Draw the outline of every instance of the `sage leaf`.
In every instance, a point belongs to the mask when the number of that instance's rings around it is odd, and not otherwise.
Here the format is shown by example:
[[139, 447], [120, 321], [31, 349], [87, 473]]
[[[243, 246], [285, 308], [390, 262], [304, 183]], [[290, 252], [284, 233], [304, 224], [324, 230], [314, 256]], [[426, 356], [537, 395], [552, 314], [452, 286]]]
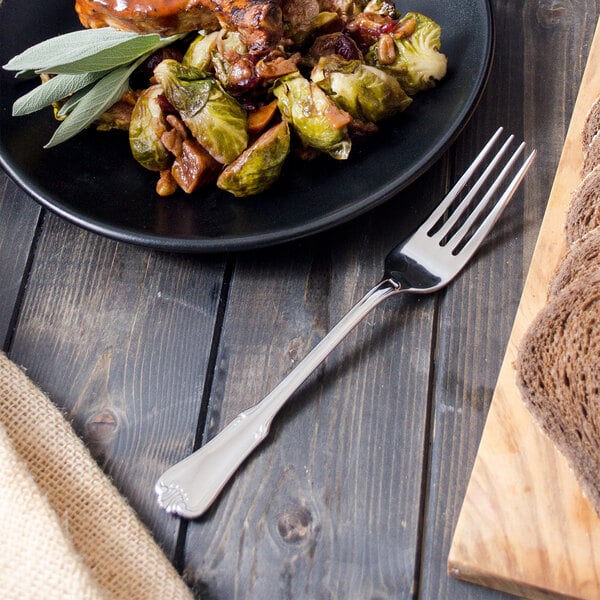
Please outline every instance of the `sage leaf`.
[[162, 39], [158, 35], [148, 34], [131, 39], [116, 46], [103, 50], [84, 58], [63, 64], [58, 64], [54, 60], [54, 64], [38, 69], [38, 72], [72, 74], [88, 73], [109, 70], [130, 63], [140, 57], [148, 54], [172, 41], [168, 38]]
[[32, 46], [13, 58], [3, 67], [8, 70], [23, 71], [31, 70], [41, 72], [48, 72], [53, 66], [69, 64], [98, 54], [111, 49], [118, 49], [122, 45], [140, 38], [146, 38], [146, 42], [156, 43], [160, 38], [157, 34], [140, 35], [135, 33], [119, 31], [109, 28], [80, 30], [54, 37]]
[[90, 73], [73, 75], [61, 74], [54, 77], [43, 83], [15, 101], [12, 112], [13, 116], [20, 116], [33, 113], [53, 103], [66, 98], [70, 96], [74, 93], [88, 86], [96, 81], [106, 74], [105, 72]]
[[21, 70], [15, 74], [15, 78], [24, 80], [33, 78], [38, 77], [38, 74], [33, 70]]
[[59, 126], [52, 137], [43, 148], [49, 148], [57, 145], [74, 136], [87, 127], [116, 102], [120, 99], [127, 90], [129, 77], [141, 61], [136, 61], [135, 63], [117, 68], [113, 70], [96, 82], [87, 94], [81, 98], [72, 111]]
[[91, 85], [86, 88], [84, 88], [76, 92], [67, 99], [56, 113], [56, 117], [60, 119], [64, 118], [70, 114], [81, 100], [91, 89], [92, 85]]
[[181, 37], [181, 34], [162, 38], [157, 34], [140, 34], [119, 31], [107, 28], [77, 31], [52, 38], [29, 48], [9, 61], [3, 68], [21, 72], [52, 73], [77, 74], [104, 71], [129, 63], [143, 55], [170, 44]]

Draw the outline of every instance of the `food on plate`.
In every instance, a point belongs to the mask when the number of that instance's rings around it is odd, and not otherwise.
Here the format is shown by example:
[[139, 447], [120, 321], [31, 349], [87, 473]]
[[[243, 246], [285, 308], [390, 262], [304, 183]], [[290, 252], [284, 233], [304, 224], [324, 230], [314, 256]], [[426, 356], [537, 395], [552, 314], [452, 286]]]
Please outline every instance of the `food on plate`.
[[144, 168], [154, 171], [160, 171], [169, 167], [171, 162], [171, 156], [161, 137], [169, 130], [169, 125], [161, 107], [160, 97], [164, 93], [162, 87], [158, 85], [153, 85], [140, 93], [132, 110], [128, 129], [130, 145], [133, 156]]
[[290, 150], [290, 130], [286, 121], [282, 121], [262, 134], [257, 140], [222, 171], [217, 180], [217, 186], [238, 196], [252, 195], [268, 189], [279, 176], [285, 160]]
[[[407, 13], [398, 23], [398, 29], [406, 34], [401, 36], [393, 36], [381, 35], [369, 49], [367, 55], [367, 61], [396, 77], [405, 91], [410, 95], [433, 87], [446, 73], [446, 61], [444, 56], [440, 54], [439, 50], [441, 43], [441, 27], [431, 19], [418, 13]], [[390, 49], [385, 49], [386, 42]]]
[[347, 60], [337, 55], [331, 55], [320, 58], [311, 73], [311, 79], [318, 86], [341, 108], [347, 112], [355, 119], [369, 122], [376, 122], [394, 115], [408, 108], [412, 101], [411, 97], [405, 92], [396, 78], [382, 70], [363, 63], [359, 60]]
[[122, 30], [140, 33], [159, 33], [164, 36], [206, 29], [217, 29], [221, 26], [227, 30], [238, 31], [251, 51], [263, 51], [277, 44], [283, 36], [283, 25], [281, 9], [276, 0], [134, 0], [76, 0], [75, 8], [83, 25], [90, 28], [109, 26]]
[[213, 158], [223, 164], [228, 164], [243, 152], [248, 143], [247, 124], [247, 113], [234, 98], [226, 92], [217, 80], [192, 67], [187, 67], [172, 59], [165, 59], [159, 63], [154, 71], [154, 77], [162, 88], [166, 98], [176, 111], [192, 135]]
[[340, 161], [349, 158], [354, 143], [378, 131], [379, 123], [408, 109], [417, 93], [430, 89], [446, 75], [447, 58], [441, 51], [441, 26], [418, 12], [400, 13], [389, 0], [204, 0], [193, 2], [158, 0], [76, 0], [76, 10], [87, 29], [44, 41], [13, 58], [4, 68], [44, 77], [42, 84], [15, 102], [13, 113], [20, 116], [53, 104], [56, 117], [61, 122], [47, 147], [52, 147], [88, 127], [128, 130], [132, 156], [142, 167], [158, 173], [157, 194], [170, 195], [179, 188], [188, 194], [210, 183], [239, 197], [263, 192], [276, 182], [289, 155], [294, 154], [307, 161], [323, 154]]
[[566, 225], [566, 234], [568, 243], [572, 243], [580, 238], [589, 231], [600, 225], [600, 163], [594, 169], [583, 178], [574, 192], [573, 197], [568, 210]]
[[273, 93], [278, 100], [278, 106], [284, 120], [289, 123], [304, 145], [328, 154], [335, 159], [346, 159], [349, 155], [351, 148], [351, 141], [347, 125], [351, 122], [352, 117], [342, 109], [317, 85], [297, 72], [280, 79], [273, 89]]

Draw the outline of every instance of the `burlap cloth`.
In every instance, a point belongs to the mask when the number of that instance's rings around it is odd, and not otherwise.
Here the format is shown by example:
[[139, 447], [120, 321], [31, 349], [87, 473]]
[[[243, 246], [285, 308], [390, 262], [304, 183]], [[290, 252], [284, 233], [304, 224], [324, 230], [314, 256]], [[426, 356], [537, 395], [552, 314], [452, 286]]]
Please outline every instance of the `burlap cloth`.
[[92, 458], [71, 427], [51, 401], [5, 355], [0, 353], [0, 595], [4, 600], [20, 599], [50, 600], [67, 598], [77, 600], [117, 598], [147, 600], [188, 599], [192, 597], [189, 590], [135, 514]]

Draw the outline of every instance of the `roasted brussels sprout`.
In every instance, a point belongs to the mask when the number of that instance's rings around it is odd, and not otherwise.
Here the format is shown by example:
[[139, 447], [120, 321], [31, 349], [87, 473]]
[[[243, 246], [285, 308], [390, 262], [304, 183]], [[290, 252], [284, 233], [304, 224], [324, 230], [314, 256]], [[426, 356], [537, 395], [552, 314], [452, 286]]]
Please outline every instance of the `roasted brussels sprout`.
[[298, 73], [294, 73], [280, 79], [273, 89], [274, 94], [278, 100], [278, 105], [283, 118], [289, 122], [304, 144], [328, 154], [336, 159], [346, 159], [349, 155], [351, 148], [351, 143], [346, 125], [351, 121], [351, 116], [340, 108], [314, 83], [308, 80]]
[[212, 69], [212, 54], [216, 47], [218, 39], [223, 34], [219, 31], [215, 31], [207, 34], [201, 33], [194, 39], [183, 56], [182, 62], [183, 66], [192, 67], [207, 73]]
[[167, 124], [158, 99], [163, 92], [161, 85], [154, 85], [141, 92], [133, 109], [129, 126], [129, 140], [132, 153], [137, 162], [147, 169], [154, 171], [161, 171], [170, 165], [172, 157], [160, 138], [167, 129]]
[[344, 16], [350, 16], [362, 12], [368, 0], [319, 0], [319, 6], [322, 11], [336, 12], [337, 13]]
[[362, 12], [370, 14], [377, 14], [389, 17], [393, 19], [396, 19], [400, 16], [393, 2], [389, 0], [370, 0], [364, 8]]
[[243, 42], [239, 33], [235, 32], [221, 32], [221, 36], [218, 40], [216, 46], [212, 53], [212, 64], [214, 75], [225, 88], [233, 90], [249, 88], [256, 84], [258, 79], [255, 72], [255, 60], [248, 55], [248, 48]]
[[237, 101], [225, 91], [219, 82], [193, 67], [187, 67], [172, 59], [168, 59], [161, 62], [155, 69], [155, 77], [162, 87], [168, 100], [177, 111], [195, 139], [220, 163], [229, 164], [246, 148], [248, 141], [246, 113]]
[[430, 88], [446, 75], [447, 67], [447, 57], [440, 52], [441, 38], [441, 27], [431, 19], [419, 13], [412, 12], [405, 15], [398, 23], [399, 30], [409, 23], [414, 30], [410, 35], [403, 37], [386, 36], [384, 41], [389, 41], [390, 37], [394, 43], [393, 51], [394, 55], [390, 60], [382, 60], [382, 54], [387, 55], [380, 46], [384, 40], [384, 36], [370, 48], [365, 58], [369, 64], [383, 69], [396, 77], [405, 91], [411, 95]]
[[217, 186], [239, 197], [254, 195], [268, 189], [278, 178], [285, 160], [290, 150], [290, 131], [287, 122], [282, 121], [265, 132], [233, 162], [224, 169], [217, 180]]
[[373, 66], [365, 65], [359, 60], [344, 60], [337, 56], [333, 55], [326, 57], [322, 57], [311, 73], [311, 79], [331, 97], [336, 104], [359, 120], [376, 122], [382, 119], [390, 117], [406, 109], [413, 102], [394, 77]]

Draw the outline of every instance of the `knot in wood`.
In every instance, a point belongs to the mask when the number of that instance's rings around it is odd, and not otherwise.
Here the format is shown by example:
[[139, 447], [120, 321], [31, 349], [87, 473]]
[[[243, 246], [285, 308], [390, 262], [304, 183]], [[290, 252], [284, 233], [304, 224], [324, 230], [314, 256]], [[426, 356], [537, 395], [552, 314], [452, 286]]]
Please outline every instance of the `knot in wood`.
[[570, 13], [570, 4], [571, 3], [559, 0], [539, 0], [536, 12], [536, 19], [541, 26], [545, 28], [553, 28], [561, 24]]
[[116, 415], [108, 409], [104, 409], [91, 415], [86, 422], [85, 428], [89, 443], [104, 445], [111, 441], [114, 437], [116, 433], [118, 425]]
[[310, 535], [312, 527], [312, 516], [309, 510], [304, 507], [298, 506], [287, 508], [279, 515], [277, 525], [278, 531], [283, 541], [289, 544], [299, 544], [308, 539]]

